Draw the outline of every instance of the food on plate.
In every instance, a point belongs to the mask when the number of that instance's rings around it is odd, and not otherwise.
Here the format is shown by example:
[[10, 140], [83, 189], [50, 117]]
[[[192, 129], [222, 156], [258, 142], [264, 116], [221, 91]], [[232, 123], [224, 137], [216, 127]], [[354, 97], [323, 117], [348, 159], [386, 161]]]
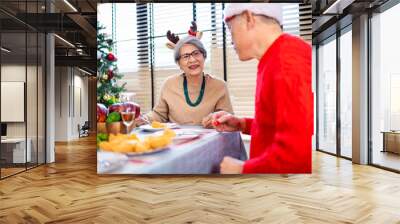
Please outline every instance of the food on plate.
[[152, 127], [155, 128], [164, 128], [167, 126], [165, 124], [155, 121], [154, 120], [151, 124]]
[[172, 129], [165, 128], [164, 132], [160, 135], [152, 135], [148, 136], [141, 140], [134, 134], [127, 135], [125, 134], [110, 134], [108, 137], [108, 141], [102, 141], [99, 143], [99, 147], [101, 150], [125, 153], [138, 153], [147, 152], [158, 149], [163, 148], [167, 146], [172, 142], [172, 138], [175, 137], [175, 133]]
[[105, 133], [98, 133], [96, 137], [96, 141], [98, 145], [100, 142], [107, 141], [108, 139], [108, 135]]
[[126, 135], [128, 134], [123, 134], [117, 133], [119, 134], [110, 134], [108, 140], [111, 142], [115, 142], [127, 140], [139, 140], [137, 136], [134, 134]]
[[163, 135], [167, 136], [168, 137], [172, 138], [176, 136], [176, 133], [172, 130], [168, 128], [165, 128], [164, 131]]
[[140, 141], [142, 142], [138, 142], [136, 145], [135, 152], [143, 152], [150, 151], [152, 149], [148, 141]]
[[157, 148], [161, 148], [167, 146], [172, 140], [171, 138], [165, 135], [161, 136], [150, 136], [146, 138], [145, 142], [147, 142], [150, 146], [150, 147], [155, 149]]

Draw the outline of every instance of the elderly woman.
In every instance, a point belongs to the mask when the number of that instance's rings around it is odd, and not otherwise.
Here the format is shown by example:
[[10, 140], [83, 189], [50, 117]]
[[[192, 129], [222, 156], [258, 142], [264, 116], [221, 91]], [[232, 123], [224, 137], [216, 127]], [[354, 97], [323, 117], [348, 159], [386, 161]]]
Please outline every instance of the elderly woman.
[[174, 57], [175, 61], [179, 66], [183, 73], [169, 77], [164, 83], [161, 89], [161, 93], [157, 103], [151, 112], [145, 115], [150, 121], [168, 122], [172, 122], [180, 124], [193, 125], [202, 125], [205, 127], [212, 127], [210, 114], [217, 111], [229, 111], [231, 114], [233, 111], [227, 87], [225, 82], [209, 74], [204, 74], [204, 63], [207, 56], [207, 53], [201, 41], [194, 35], [190, 35], [185, 38], [178, 40], [173, 44], [174, 50]]

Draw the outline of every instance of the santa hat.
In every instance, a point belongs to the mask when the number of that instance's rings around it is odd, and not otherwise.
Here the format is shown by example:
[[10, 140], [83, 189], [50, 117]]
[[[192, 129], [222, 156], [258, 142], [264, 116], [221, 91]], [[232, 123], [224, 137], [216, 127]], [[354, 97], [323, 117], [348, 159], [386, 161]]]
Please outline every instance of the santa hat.
[[228, 5], [227, 3], [224, 12], [224, 19], [225, 23], [227, 21], [234, 16], [241, 14], [243, 11], [247, 10], [253, 13], [254, 14], [267, 16], [273, 18], [278, 21], [281, 26], [282, 24], [282, 4], [276, 3], [229, 3]]

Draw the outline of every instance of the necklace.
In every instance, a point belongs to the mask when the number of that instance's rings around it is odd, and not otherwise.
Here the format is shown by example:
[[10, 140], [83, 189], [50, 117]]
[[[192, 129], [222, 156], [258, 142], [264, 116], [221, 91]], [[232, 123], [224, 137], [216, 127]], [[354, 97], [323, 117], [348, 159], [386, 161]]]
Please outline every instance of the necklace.
[[203, 79], [199, 95], [196, 101], [193, 104], [192, 101], [190, 99], [188, 91], [187, 80], [186, 75], [184, 75], [184, 77], [183, 84], [185, 97], [187, 104], [191, 106], [191, 107], [195, 107], [201, 103], [204, 93], [205, 85], [205, 77], [203, 74]]

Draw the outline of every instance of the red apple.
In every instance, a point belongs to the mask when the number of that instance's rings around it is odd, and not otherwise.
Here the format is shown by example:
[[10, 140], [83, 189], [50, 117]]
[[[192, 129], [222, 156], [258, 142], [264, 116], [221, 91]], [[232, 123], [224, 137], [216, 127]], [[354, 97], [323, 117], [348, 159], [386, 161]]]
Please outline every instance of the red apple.
[[133, 102], [125, 102], [124, 105], [125, 109], [130, 108], [131, 111], [135, 111], [135, 118], [139, 117], [140, 113], [140, 106], [137, 104]]
[[120, 113], [124, 111], [129, 108], [131, 112], [132, 111], [135, 111], [135, 118], [139, 117], [140, 113], [140, 106], [137, 104], [133, 102], [127, 102], [123, 103], [116, 103], [111, 105], [108, 109], [109, 109], [109, 113], [115, 112], [119, 112]]
[[124, 111], [124, 107], [122, 103], [115, 103], [111, 105], [110, 105], [108, 109], [109, 111], [109, 113], [115, 112], [119, 112], [119, 113], [123, 111]]
[[108, 111], [108, 110], [103, 104], [99, 103], [97, 103], [97, 122], [105, 122], [107, 117]]

